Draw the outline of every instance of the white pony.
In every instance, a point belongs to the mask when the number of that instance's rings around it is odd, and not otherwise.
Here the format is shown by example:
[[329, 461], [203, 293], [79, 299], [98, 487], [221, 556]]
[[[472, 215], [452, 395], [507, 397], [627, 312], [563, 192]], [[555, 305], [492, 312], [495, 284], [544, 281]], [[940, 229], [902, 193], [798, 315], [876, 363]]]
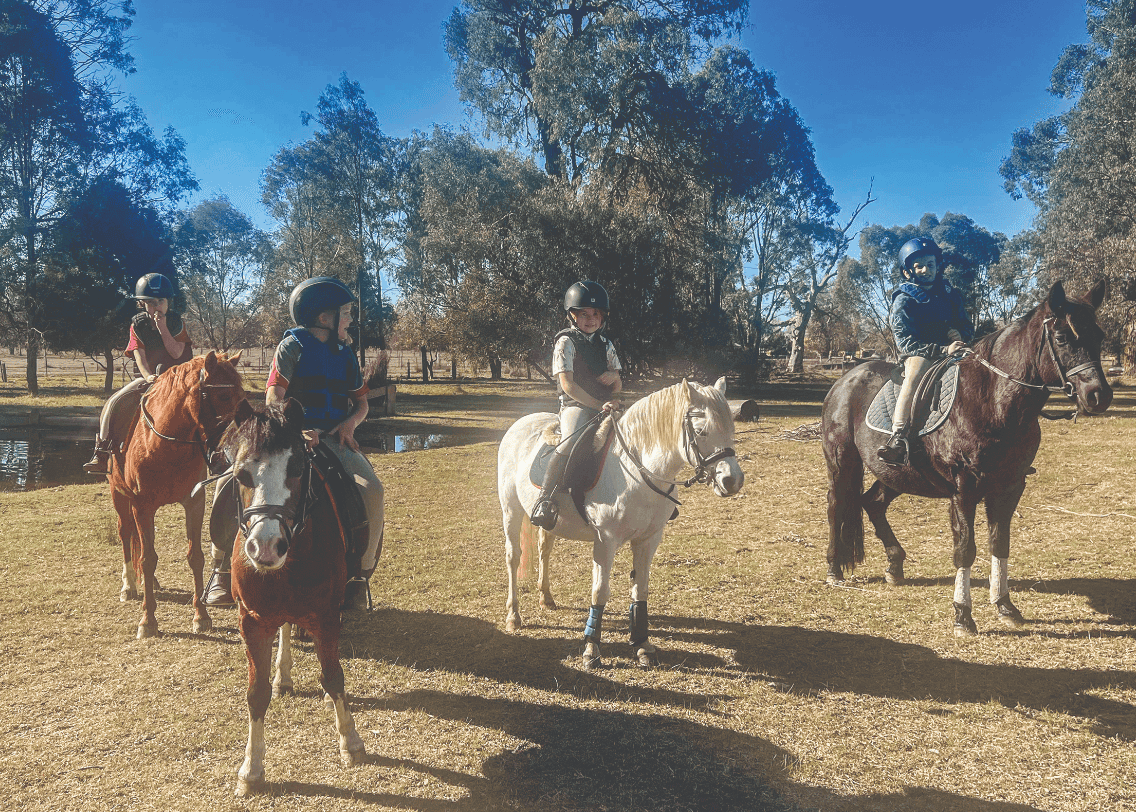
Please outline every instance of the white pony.
[[[631, 578], [630, 641], [641, 666], [657, 665], [657, 651], [648, 640], [647, 600], [650, 565], [677, 503], [667, 495], [674, 490], [673, 478], [687, 465], [696, 467], [696, 475], [682, 484], [708, 481], [720, 497], [739, 492], [745, 479], [733, 449], [734, 421], [725, 397], [726, 381], [721, 377], [713, 388], [685, 381], [652, 394], [631, 405], [617, 422], [617, 433], [595, 487], [588, 492], [584, 503], [585, 523], [566, 491], [556, 495], [559, 517], [552, 531], [540, 531], [542, 605], [555, 608], [548, 587], [548, 557], [553, 537], [593, 542], [593, 576], [590, 613], [585, 629], [584, 667], [591, 668], [601, 665], [600, 648], [602, 615], [610, 594], [610, 575], [616, 551], [625, 543], [630, 543], [633, 555]], [[558, 421], [554, 413], [536, 413], [518, 420], [503, 437], [498, 452], [498, 489], [506, 538], [505, 555], [509, 578], [506, 629], [512, 633], [521, 627], [517, 589], [522, 532], [535, 530], [528, 517], [541, 489], [530, 481], [530, 468], [545, 442], [545, 430]]]

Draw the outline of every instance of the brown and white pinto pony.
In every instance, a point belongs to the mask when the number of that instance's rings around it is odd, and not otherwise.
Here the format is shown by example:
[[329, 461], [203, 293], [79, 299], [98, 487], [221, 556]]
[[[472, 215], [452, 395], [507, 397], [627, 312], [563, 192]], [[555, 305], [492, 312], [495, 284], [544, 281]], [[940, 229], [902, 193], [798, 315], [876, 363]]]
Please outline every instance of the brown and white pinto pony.
[[144, 610], [136, 632], [139, 639], [157, 635], [155, 570], [158, 558], [155, 545], [155, 514], [160, 507], [178, 502], [184, 507], [188, 542], [187, 559], [193, 578], [194, 633], [208, 632], [213, 624], [202, 600], [204, 555], [200, 544], [206, 503], [203, 489], [192, 495], [195, 486], [207, 476], [207, 455], [215, 449], [238, 404], [246, 398], [238, 368], [239, 352], [230, 357], [212, 352], [162, 372], [145, 394], [123, 449], [113, 452], [109, 477], [124, 559], [120, 600], [138, 599], [141, 582]]
[[[302, 432], [304, 412], [297, 400], [289, 398], [284, 406], [255, 407], [244, 401], [222, 443], [230, 457], [240, 494], [240, 521], [232, 562], [232, 589], [239, 606], [239, 631], [245, 643], [249, 667], [248, 698], [249, 732], [245, 759], [239, 771], [235, 794], [240, 797], [264, 789], [265, 717], [272, 696], [292, 691], [290, 636], [292, 623], [311, 633], [321, 668], [320, 682], [334, 711], [341, 758], [346, 766], [358, 765], [365, 756], [365, 748], [346, 703], [344, 674], [339, 660], [340, 614], [347, 579], [346, 544], [347, 533], [325, 489], [315, 486]], [[278, 631], [280, 639], [275, 683], [270, 687], [271, 646]]]
[[[856, 367], [833, 384], [822, 407], [823, 445], [828, 472], [829, 582], [842, 582], [846, 570], [863, 561], [863, 511], [867, 513], [890, 561], [885, 574], [888, 584], [902, 582], [905, 553], [885, 516], [890, 503], [900, 494], [949, 499], [956, 574], [954, 598], [956, 637], [977, 634], [971, 606], [970, 574], [976, 555], [974, 520], [978, 503], [985, 501], [991, 559], [990, 598], [1002, 623], [1016, 627], [1026, 622], [1008, 595], [1008, 563], [1011, 519], [1023, 493], [1041, 437], [1039, 417], [1052, 391], [1066, 392], [1086, 414], [1100, 414], [1110, 406], [1113, 394], [1099, 363], [1103, 334], [1095, 316], [1108, 291], [1102, 280], [1084, 298], [1068, 299], [1060, 281], [1053, 285], [1043, 303], [1022, 318], [978, 341], [959, 365], [959, 396], [945, 423], [933, 433], [911, 440], [909, 464], [891, 467], [878, 459], [877, 450], [887, 437], [865, 425], [865, 415], [875, 395], [893, 371], [890, 363], [874, 362]], [[865, 494], [863, 486], [865, 466], [877, 480]]]

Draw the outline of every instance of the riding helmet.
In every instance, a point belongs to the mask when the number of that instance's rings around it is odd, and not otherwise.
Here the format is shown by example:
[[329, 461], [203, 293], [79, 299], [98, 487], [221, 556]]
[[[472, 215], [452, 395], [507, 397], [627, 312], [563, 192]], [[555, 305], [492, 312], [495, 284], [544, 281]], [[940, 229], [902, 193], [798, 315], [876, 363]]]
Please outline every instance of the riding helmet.
[[137, 282], [133, 299], [172, 299], [174, 295], [174, 288], [170, 279], [161, 273], [149, 273], [140, 278]]
[[333, 277], [322, 276], [308, 279], [296, 286], [290, 295], [289, 308], [294, 323], [298, 326], [314, 326], [319, 314], [327, 310], [337, 309], [350, 302], [356, 301], [355, 295], [343, 282]]
[[610, 310], [608, 293], [598, 282], [587, 280], [574, 283], [565, 293], [563, 307], [566, 312], [573, 309], [589, 307], [598, 309], [606, 312]]
[[942, 251], [932, 238], [913, 238], [904, 243], [899, 252], [899, 261], [904, 271], [909, 271], [916, 258], [933, 254], [941, 266], [942, 258]]

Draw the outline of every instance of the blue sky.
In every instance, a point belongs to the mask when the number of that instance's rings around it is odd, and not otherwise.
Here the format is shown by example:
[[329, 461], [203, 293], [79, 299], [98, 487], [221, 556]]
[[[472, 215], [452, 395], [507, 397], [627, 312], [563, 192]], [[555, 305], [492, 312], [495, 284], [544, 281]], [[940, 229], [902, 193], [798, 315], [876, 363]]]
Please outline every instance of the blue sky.
[[[750, 24], [740, 41], [756, 63], [776, 73], [778, 90], [792, 102], [811, 131], [818, 163], [846, 215], [852, 213], [873, 180], [876, 199], [857, 223], [889, 226], [916, 222], [924, 212], [967, 214], [983, 227], [1011, 235], [1030, 225], [1033, 208], [1004, 194], [997, 168], [1010, 146], [1011, 132], [1063, 109], [1063, 103], [1045, 93], [1050, 73], [1065, 45], [1086, 40], [1084, 4], [1070, 0], [956, 0], [952, 3], [871, 2], [850, 4], [841, 0], [751, 0]], [[203, 190], [191, 203], [222, 193], [265, 228], [272, 226], [259, 201], [259, 175], [280, 146], [308, 139], [312, 130], [300, 124], [300, 111], [314, 111], [319, 94], [344, 71], [362, 86], [384, 132], [399, 137], [440, 124], [478, 126], [460, 105], [442, 40], [442, 26], [455, 5], [454, 0], [301, 3], [290, 0], [135, 0], [136, 16], [131, 30], [137, 71], [121, 83], [138, 100], [156, 131], [172, 125], [187, 142], [187, 156]]]

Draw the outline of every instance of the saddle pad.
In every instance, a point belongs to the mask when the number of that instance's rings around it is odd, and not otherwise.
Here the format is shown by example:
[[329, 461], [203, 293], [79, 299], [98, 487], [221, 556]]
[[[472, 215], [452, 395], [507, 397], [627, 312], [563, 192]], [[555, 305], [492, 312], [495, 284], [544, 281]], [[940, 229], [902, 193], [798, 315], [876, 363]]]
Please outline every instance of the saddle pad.
[[[918, 437], [928, 434], [939, 428], [946, 419], [955, 401], [957, 391], [959, 366], [953, 363], [934, 385], [929, 400], [928, 407], [921, 410], [922, 414], [915, 416], [918, 427]], [[894, 410], [901, 385], [890, 377], [879, 390], [867, 412], [865, 423], [868, 427], [881, 433], [890, 435], [892, 431]]]
[[[585, 518], [583, 504], [585, 494], [596, 486], [600, 478], [615, 432], [609, 430], [601, 448], [595, 447], [597, 433], [602, 422], [590, 426], [581, 432], [569, 453], [568, 465], [562, 475], [559, 490], [567, 489], [582, 518]], [[530, 483], [537, 488], [541, 488], [555, 446], [546, 444], [538, 450], [529, 472]]]

